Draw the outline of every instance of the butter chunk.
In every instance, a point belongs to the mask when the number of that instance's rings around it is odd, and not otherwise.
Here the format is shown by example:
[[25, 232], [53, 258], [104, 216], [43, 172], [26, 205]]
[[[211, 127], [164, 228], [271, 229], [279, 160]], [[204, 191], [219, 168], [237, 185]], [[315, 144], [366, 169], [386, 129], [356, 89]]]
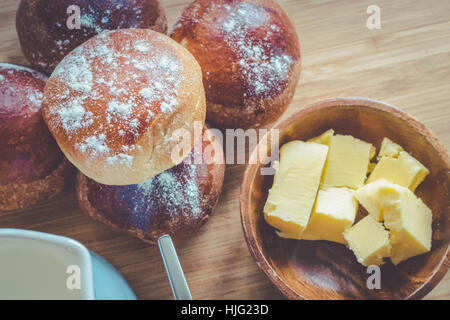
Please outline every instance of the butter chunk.
[[324, 175], [322, 188], [324, 189], [332, 187], [347, 187], [355, 189], [363, 185], [367, 174], [369, 162], [374, 155], [374, 148], [372, 145], [361, 140], [348, 135], [336, 135], [331, 137], [330, 148]]
[[328, 130], [319, 136], [312, 138], [307, 141], [312, 142], [314, 142], [330, 146], [331, 138], [334, 134], [334, 129], [330, 129]]
[[302, 235], [302, 239], [309, 240], [326, 240], [346, 244], [346, 242], [342, 233], [353, 225], [358, 208], [358, 204], [354, 195], [355, 191], [351, 189], [343, 188], [330, 188], [326, 190], [319, 190], [314, 209], [308, 225], [306, 229]]
[[369, 183], [357, 189], [355, 193], [356, 198], [361, 205], [365, 208], [369, 215], [377, 221], [383, 221], [383, 211], [380, 205], [379, 196], [379, 190], [385, 185], [390, 183], [384, 179], [381, 179], [376, 181]]
[[280, 238], [287, 239], [297, 239], [293, 236], [291, 236], [280, 231], [275, 231], [275, 232]]
[[385, 137], [382, 142], [380, 149], [379, 156], [378, 154], [377, 160], [379, 160], [383, 157], [388, 157], [397, 158], [402, 150], [403, 151], [404, 151], [402, 147], [399, 145], [390, 140], [389, 138]]
[[391, 236], [392, 253], [391, 260], [396, 265], [402, 261], [414, 256], [425, 253], [431, 250], [432, 230], [432, 212], [410, 189], [393, 184], [389, 184], [383, 186], [378, 193], [380, 205], [383, 209], [384, 223], [386, 227], [390, 230]]
[[414, 191], [417, 187], [425, 178], [429, 174], [429, 170], [413, 157], [404, 151], [400, 151], [398, 157], [399, 158], [387, 157], [382, 157], [367, 180], [368, 183], [375, 181], [379, 179], [384, 179], [391, 182], [408, 188]]
[[274, 177], [274, 182], [272, 187], [269, 191], [268, 198], [264, 207], [264, 216], [267, 223], [284, 233], [288, 234], [296, 239], [300, 239], [302, 234], [308, 223], [315, 200], [328, 151], [328, 146], [311, 142], [296, 141], [292, 141], [284, 145], [280, 150], [280, 158], [279, 167]]
[[364, 266], [375, 265], [380, 265], [384, 263], [383, 258], [389, 257], [391, 248], [389, 240], [389, 232], [384, 228], [382, 224], [378, 222], [368, 215], [362, 219], [349, 229], [344, 232], [344, 236], [350, 248], [355, 255], [359, 263], [363, 264]]

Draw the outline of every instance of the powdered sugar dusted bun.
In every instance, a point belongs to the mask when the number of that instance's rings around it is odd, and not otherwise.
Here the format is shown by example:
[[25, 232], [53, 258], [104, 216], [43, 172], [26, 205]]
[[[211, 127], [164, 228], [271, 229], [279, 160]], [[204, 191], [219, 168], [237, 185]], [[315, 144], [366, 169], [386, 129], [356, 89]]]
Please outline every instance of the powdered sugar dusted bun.
[[10, 64], [0, 63], [0, 210], [9, 210], [29, 207], [43, 200], [48, 200], [62, 191], [68, 184], [73, 183], [74, 169], [62, 154], [44, 122], [41, 113], [41, 107], [43, 96], [43, 92], [47, 77], [40, 73], [25, 67]]
[[140, 183], [179, 163], [181, 159], [174, 163], [170, 154], [179, 141], [171, 137], [177, 129], [183, 129], [194, 140], [194, 122], [204, 123], [205, 113], [205, 99], [202, 81], [201, 69], [196, 61], [188, 51], [165, 35], [146, 29], [122, 29], [104, 32], [89, 40], [66, 56], [54, 71], [45, 87], [43, 109], [44, 118], [60, 147], [70, 161], [87, 176], [100, 183], [112, 185], [126, 185]]
[[[92, 218], [103, 222], [114, 228], [127, 231], [144, 240], [155, 243], [162, 234], [168, 234], [175, 238], [187, 237], [205, 223], [217, 203], [222, 187], [225, 169], [222, 146], [210, 136], [206, 136], [202, 142], [198, 142], [199, 148], [194, 148], [185, 160], [177, 166], [163, 172], [151, 179], [140, 184], [125, 186], [111, 186], [99, 184], [80, 173], [78, 177], [77, 190], [80, 207], [89, 213]], [[215, 162], [206, 160], [206, 150], [213, 148], [218, 153], [214, 156]], [[195, 162], [195, 158], [199, 159], [204, 158], [203, 163]]]
[[173, 28], [170, 36], [184, 46], [192, 53], [202, 67], [207, 103], [207, 121], [223, 127], [243, 127], [263, 125], [276, 119], [283, 113], [292, 99], [300, 74], [300, 51], [298, 39], [294, 26], [280, 6], [272, 0], [196, 0], [185, 9]]
[[[98, 34], [105, 30], [110, 30], [128, 28], [148, 28], [165, 34], [167, 30], [167, 22], [165, 14], [159, 0], [21, 0], [16, 17], [16, 26], [23, 53], [34, 68], [50, 74], [65, 55], [93, 36]], [[79, 8], [79, 19], [77, 19], [77, 13], [76, 8]]]

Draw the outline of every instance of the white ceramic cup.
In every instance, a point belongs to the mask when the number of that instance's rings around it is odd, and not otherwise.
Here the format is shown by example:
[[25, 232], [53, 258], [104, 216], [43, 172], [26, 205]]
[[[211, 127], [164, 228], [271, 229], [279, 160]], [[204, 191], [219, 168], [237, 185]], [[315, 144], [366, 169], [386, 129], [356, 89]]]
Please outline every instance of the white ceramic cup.
[[0, 229], [0, 299], [54, 299], [58, 300], [73, 299], [94, 299], [94, 293], [91, 256], [87, 248], [80, 243], [70, 238], [40, 232], [18, 229]]

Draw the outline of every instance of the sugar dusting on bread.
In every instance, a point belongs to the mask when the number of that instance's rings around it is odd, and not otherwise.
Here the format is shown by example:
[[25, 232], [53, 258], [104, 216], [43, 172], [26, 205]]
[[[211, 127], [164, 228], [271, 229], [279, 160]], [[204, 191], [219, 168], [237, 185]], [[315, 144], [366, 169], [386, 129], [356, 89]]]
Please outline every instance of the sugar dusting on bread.
[[[226, 44], [237, 56], [237, 63], [231, 67], [239, 69], [238, 73], [246, 87], [247, 93], [244, 94], [246, 98], [254, 97], [273, 98], [284, 90], [284, 85], [288, 81], [290, 72], [298, 58], [290, 55], [284, 39], [283, 28], [279, 19], [275, 18], [271, 11], [260, 4], [242, 1], [228, 4], [216, 1], [207, 2], [198, 1], [190, 4], [188, 16], [181, 16], [174, 25], [173, 30], [185, 27], [190, 30], [189, 37], [194, 31], [189, 28], [199, 27], [217, 30]], [[211, 75], [206, 72], [206, 79]], [[194, 36], [192, 41], [196, 41]]]
[[168, 216], [169, 223], [178, 223], [180, 219], [186, 219], [190, 221], [201, 217], [204, 212], [204, 207], [202, 192], [199, 185], [200, 177], [201, 165], [194, 164], [194, 158], [202, 156], [202, 152], [195, 147], [186, 159], [176, 167], [165, 171], [154, 177], [144, 182], [128, 188], [128, 192], [131, 192], [133, 200], [133, 207], [131, 219], [133, 225], [143, 226], [147, 227], [152, 217], [150, 212], [165, 212]]
[[[155, 242], [162, 234], [168, 234], [176, 238], [182, 238], [194, 232], [205, 223], [217, 203], [223, 181], [225, 165], [221, 162], [195, 164], [195, 158], [203, 156], [206, 149], [213, 144], [222, 151], [221, 147], [217, 140], [210, 135], [204, 135], [203, 141], [197, 141], [202, 147], [193, 148], [187, 158], [178, 165], [160, 173], [147, 181], [138, 184], [118, 186], [100, 184], [80, 173], [78, 177], [77, 189], [79, 202], [82, 209], [86, 210], [92, 217], [116, 228], [128, 231], [137, 236], [148, 241]], [[220, 156], [223, 160], [223, 152]]]
[[[225, 9], [229, 12], [222, 23], [221, 28], [224, 38], [228, 45], [235, 48], [240, 59], [238, 63], [242, 73], [247, 78], [246, 81], [252, 94], [259, 96], [265, 96], [270, 92], [279, 87], [280, 82], [287, 81], [293, 60], [290, 56], [272, 45], [271, 39], [281, 32], [276, 24], [269, 24], [270, 17], [263, 7], [252, 3], [242, 2], [232, 9], [230, 6], [225, 5]], [[265, 38], [259, 39], [253, 36], [257, 30], [261, 33], [261, 29], [265, 29]]]
[[[156, 221], [164, 222], [170, 226], [181, 225], [187, 220], [192, 225], [196, 219], [200, 222], [204, 217], [204, 197], [199, 186], [201, 165], [192, 164], [188, 159], [177, 166], [165, 171], [146, 181], [135, 185], [119, 186], [111, 186], [103, 185], [101, 194], [106, 194], [108, 189], [113, 191], [116, 197], [127, 204], [127, 206], [130, 210], [127, 214], [122, 216], [131, 226], [145, 230], [153, 228], [150, 225]], [[162, 213], [164, 218], [155, 218]], [[193, 154], [187, 158], [192, 160]], [[98, 187], [98, 184], [92, 184]], [[120, 206], [116, 209], [120, 210]]]
[[[43, 99], [42, 88], [47, 80], [47, 77], [39, 72], [26, 67], [7, 63], [0, 63], [0, 93], [2, 102], [0, 108], [0, 113], [4, 113], [12, 111], [16, 112], [16, 113], [21, 111], [17, 109], [17, 100], [21, 100], [24, 108], [28, 108], [29, 113], [39, 112]], [[17, 82], [18, 81], [24, 82], [20, 90], [23, 92], [18, 92], [18, 87], [12, 83]], [[27, 76], [16, 77], [14, 73], [21, 73]]]
[[[18, 34], [25, 54], [33, 65], [50, 74], [59, 62], [71, 51], [88, 39], [106, 30], [110, 30], [130, 28], [152, 28], [160, 32], [164, 32], [166, 28], [165, 16], [159, 6], [158, 0], [122, 0], [106, 1], [94, 0], [72, 1], [68, 0], [48, 1], [23, 0], [18, 10], [17, 17]], [[80, 6], [79, 23], [79, 28], [73, 29], [72, 23], [76, 20], [68, 18], [65, 14], [72, 4]], [[33, 28], [30, 28], [30, 21], [32, 21]], [[156, 15], [156, 10], [161, 11]]]
[[[99, 158], [106, 159], [109, 165], [124, 165], [131, 166], [135, 144], [148, 126], [160, 113], [174, 113], [178, 105], [177, 96], [180, 82], [181, 66], [175, 54], [158, 34], [152, 34], [151, 42], [143, 29], [138, 33], [124, 30], [106, 31], [75, 49], [59, 64], [50, 79], [63, 82], [66, 89], [53, 93], [51, 105], [49, 112], [52, 116], [48, 124], [55, 131], [62, 130], [69, 140], [72, 140], [78, 150], [93, 160]], [[94, 133], [80, 141], [77, 137], [82, 129]], [[107, 141], [118, 141], [122, 143], [117, 147], [109, 145]], [[103, 104], [106, 108], [100, 109]]]
[[[201, 210], [199, 196], [199, 187], [197, 181], [197, 165], [193, 164], [183, 164], [181, 170], [176, 171], [172, 170], [166, 170], [153, 178], [143, 183], [137, 185], [135, 192], [135, 199], [133, 211], [133, 218], [138, 220], [138, 225], [145, 225], [145, 220], [149, 220], [148, 212], [154, 211], [154, 205], [163, 205], [166, 213], [174, 219], [179, 215], [187, 215], [195, 217], [201, 214]], [[152, 203], [154, 199], [158, 199], [159, 204]]]

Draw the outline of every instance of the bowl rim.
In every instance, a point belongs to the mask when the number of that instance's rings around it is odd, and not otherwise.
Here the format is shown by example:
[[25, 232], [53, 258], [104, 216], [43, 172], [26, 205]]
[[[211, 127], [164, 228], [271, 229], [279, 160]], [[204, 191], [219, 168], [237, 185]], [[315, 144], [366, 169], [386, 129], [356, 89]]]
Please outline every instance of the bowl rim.
[[[289, 127], [292, 124], [299, 118], [314, 111], [331, 107], [348, 106], [358, 106], [376, 109], [390, 113], [399, 118], [406, 121], [412, 128], [426, 139], [440, 155], [450, 172], [450, 161], [447, 150], [439, 141], [436, 135], [417, 119], [403, 111], [399, 108], [384, 102], [370, 98], [354, 96], [349, 97], [329, 98], [320, 100], [307, 105], [279, 120], [270, 129], [277, 129]], [[244, 173], [240, 191], [240, 210], [241, 222], [246, 242], [252, 256], [258, 266], [281, 293], [290, 299], [297, 299], [306, 300], [306, 298], [296, 291], [283, 280], [272, 267], [263, 254], [262, 249], [257, 243], [255, 239], [255, 228], [251, 225], [249, 217], [249, 203], [251, 187], [260, 165], [257, 160], [260, 143], [250, 152], [249, 160]], [[450, 242], [449, 242], [445, 253], [432, 273], [425, 282], [421, 286], [404, 298], [405, 300], [416, 299], [421, 299], [434, 288], [445, 275], [450, 266], [450, 259], [449, 254]], [[260, 140], [264, 142], [265, 138]]]

